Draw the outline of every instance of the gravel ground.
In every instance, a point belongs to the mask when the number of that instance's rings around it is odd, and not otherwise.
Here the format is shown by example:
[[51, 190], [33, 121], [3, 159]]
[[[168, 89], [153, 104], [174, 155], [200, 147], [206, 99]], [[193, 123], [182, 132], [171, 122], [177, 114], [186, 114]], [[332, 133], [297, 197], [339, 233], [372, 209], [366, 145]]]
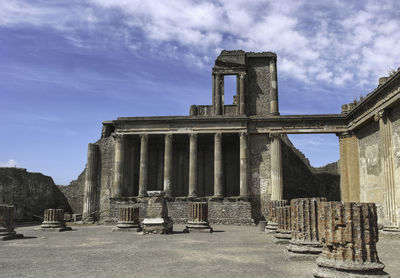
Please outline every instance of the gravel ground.
[[[273, 243], [273, 236], [258, 231], [258, 227], [214, 225], [215, 233], [182, 233], [184, 225], [174, 225], [174, 234], [168, 235], [141, 235], [136, 233], [122, 232], [111, 232], [112, 226], [94, 226], [73, 226], [73, 231], [61, 232], [43, 232], [38, 230], [39, 226], [30, 226], [18, 227], [16, 231], [25, 235], [24, 239], [8, 241], [0, 241], [0, 277], [161, 277], [290, 277], [312, 277], [312, 272], [315, 266], [315, 262], [292, 262], [287, 260], [285, 254], [286, 245], [277, 245]], [[378, 245], [378, 252], [381, 260], [386, 266], [385, 270], [395, 278], [400, 276], [400, 235], [381, 235]]]

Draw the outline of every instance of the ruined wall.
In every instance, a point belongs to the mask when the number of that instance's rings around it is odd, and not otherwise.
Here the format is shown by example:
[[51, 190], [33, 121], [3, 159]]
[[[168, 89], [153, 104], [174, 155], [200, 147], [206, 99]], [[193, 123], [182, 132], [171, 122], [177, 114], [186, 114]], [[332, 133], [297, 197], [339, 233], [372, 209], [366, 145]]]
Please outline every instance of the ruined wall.
[[395, 196], [397, 208], [397, 221], [400, 226], [400, 107], [396, 107], [391, 111], [392, 131], [392, 138], [393, 150], [392, 150], [394, 166], [394, 176], [395, 192]]
[[269, 105], [270, 91], [270, 79], [269, 64], [270, 58], [248, 58], [248, 73], [247, 82], [248, 86], [247, 91], [247, 110], [248, 115], [268, 116], [270, 109]]
[[356, 135], [358, 139], [359, 151], [359, 162], [360, 184], [360, 202], [374, 202], [381, 205], [383, 204], [383, 183], [381, 179], [381, 162], [379, 154], [379, 126], [378, 122], [371, 122], [356, 132]]
[[81, 173], [76, 180], [71, 181], [69, 185], [67, 186], [58, 186], [58, 187], [67, 199], [72, 211], [72, 213], [80, 214], [82, 213], [83, 205], [84, 186], [85, 180], [86, 169]]
[[0, 168], [0, 203], [7, 204], [11, 204], [16, 207], [15, 218], [21, 220], [40, 220], [43, 215], [43, 211], [48, 208], [61, 208], [67, 211], [71, 210], [66, 199], [60, 190], [54, 183], [53, 179], [40, 173], [32, 173], [20, 168]]

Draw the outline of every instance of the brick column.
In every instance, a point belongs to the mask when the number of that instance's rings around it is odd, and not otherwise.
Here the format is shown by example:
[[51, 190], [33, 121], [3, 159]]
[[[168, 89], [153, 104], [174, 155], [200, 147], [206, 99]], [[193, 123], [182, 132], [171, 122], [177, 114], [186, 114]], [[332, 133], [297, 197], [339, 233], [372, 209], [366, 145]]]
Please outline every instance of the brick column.
[[113, 231], [117, 231], [121, 230], [126, 231], [136, 231], [140, 228], [139, 217], [139, 207], [123, 207], [119, 208], [119, 221], [117, 222], [116, 229], [113, 229]]
[[65, 226], [64, 215], [64, 210], [62, 209], [46, 209], [44, 212], [44, 220], [41, 225], [41, 229], [47, 231], [53, 230], [58, 231], [62, 231], [71, 230], [71, 228]]
[[112, 191], [112, 197], [116, 198], [117, 197], [121, 197], [123, 192], [124, 174], [124, 139], [123, 135], [115, 134], [117, 135], [114, 135], [115, 144], [114, 161], [114, 179]]
[[190, 146], [189, 171], [189, 192], [188, 197], [197, 197], [197, 134], [193, 133], [191, 134], [190, 135]]
[[206, 202], [189, 202], [188, 205], [188, 225], [186, 226], [186, 230], [189, 231], [195, 230], [196, 231], [201, 231], [212, 232], [213, 230], [210, 226], [208, 220], [208, 203]]
[[171, 176], [172, 164], [172, 143], [173, 135], [171, 134], [166, 134], [165, 137], [165, 141], [164, 162], [164, 177], [163, 188], [166, 197], [170, 197], [172, 194], [171, 189], [171, 184], [172, 180]]
[[215, 91], [215, 115], [221, 115], [222, 113], [222, 107], [221, 82], [221, 74], [216, 74], [215, 77], [215, 81], [214, 85]]
[[276, 214], [277, 230], [275, 234], [274, 235], [276, 239], [274, 242], [277, 243], [288, 243], [291, 238], [291, 210], [290, 206], [282, 206], [276, 208]]
[[140, 135], [141, 139], [140, 156], [140, 162], [139, 181], [139, 197], [142, 197], [147, 196], [147, 178], [148, 158], [148, 134], [144, 134]]
[[273, 115], [279, 115], [278, 97], [277, 78], [276, 59], [277, 58], [271, 58], [270, 61], [270, 77], [271, 81], [270, 88], [270, 114]]
[[384, 199], [385, 219], [384, 230], [399, 231], [399, 227], [397, 221], [397, 216], [396, 211], [397, 207], [396, 202], [396, 196], [394, 178], [394, 170], [392, 148], [392, 133], [391, 122], [388, 115], [388, 111], [379, 111], [375, 116], [375, 120], [379, 122], [380, 144], [380, 150], [379, 150], [382, 168], [381, 174], [384, 187]]
[[283, 196], [283, 186], [282, 169], [282, 165], [281, 142], [281, 135], [271, 134], [270, 137], [272, 138], [271, 143], [271, 200], [282, 200]]
[[240, 115], [245, 115], [246, 113], [246, 100], [245, 102], [246, 96], [246, 85], [245, 87], [246, 80], [246, 76], [243, 72], [239, 77], [240, 78], [239, 81], [239, 101], [240, 111]]
[[248, 198], [249, 197], [248, 188], [248, 134], [244, 132], [241, 132], [240, 135], [240, 197], [244, 198]]
[[266, 228], [266, 232], [268, 232], [275, 233], [277, 229], [278, 224], [277, 221], [277, 208], [286, 206], [288, 203], [288, 201], [286, 200], [271, 200], [267, 202], [267, 206], [268, 220]]
[[7, 205], [3, 204], [0, 204], [0, 241], [5, 240], [10, 240], [14, 239], [23, 238], [23, 234], [17, 234], [14, 229], [14, 206]]
[[82, 221], [87, 222], [92, 222], [95, 220], [96, 202], [96, 195], [98, 180], [99, 161], [100, 153], [99, 146], [95, 144], [89, 144], [88, 147], [87, 162], [85, 178], [84, 196], [83, 205]]
[[314, 277], [391, 277], [383, 271], [384, 265], [379, 260], [376, 248], [376, 244], [378, 241], [378, 231], [376, 207], [374, 203], [326, 202], [320, 202], [318, 206], [319, 220], [318, 225], [319, 239], [322, 244], [322, 251], [317, 260], [317, 267], [314, 272]]
[[219, 198], [223, 197], [223, 193], [222, 174], [222, 134], [217, 132], [214, 136], [214, 196], [218, 198]]
[[322, 252], [322, 247], [319, 242], [318, 233], [318, 203], [321, 201], [326, 201], [326, 198], [300, 198], [296, 199], [291, 199], [291, 214], [292, 236], [288, 250], [293, 253], [308, 254], [318, 254]]

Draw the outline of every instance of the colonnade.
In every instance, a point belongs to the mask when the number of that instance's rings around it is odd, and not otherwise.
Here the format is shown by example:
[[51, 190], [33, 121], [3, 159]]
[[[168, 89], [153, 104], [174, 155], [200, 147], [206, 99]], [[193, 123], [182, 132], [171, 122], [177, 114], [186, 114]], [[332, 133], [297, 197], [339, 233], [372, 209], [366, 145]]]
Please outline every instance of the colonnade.
[[[115, 134], [115, 149], [114, 180], [112, 188], [112, 198], [122, 197], [124, 176], [124, 143], [125, 135]], [[221, 198], [224, 196], [223, 187], [222, 135], [220, 132], [214, 133], [214, 197]], [[197, 156], [198, 149], [197, 145], [198, 137], [198, 133], [189, 133], [189, 184], [188, 198], [198, 198], [197, 181], [197, 165], [198, 161]], [[240, 198], [246, 198], [249, 196], [248, 189], [248, 137], [247, 133], [243, 132], [238, 134], [239, 138], [240, 152]], [[163, 190], [166, 196], [173, 196], [172, 187], [172, 145], [173, 134], [164, 134], [164, 171]], [[148, 141], [150, 135], [141, 133], [139, 175], [139, 197], [145, 197], [147, 194], [148, 154]]]
[[[226, 73], [213, 73], [213, 79], [212, 77], [213, 85], [213, 97], [214, 115], [220, 115], [224, 114], [224, 88], [223, 83], [225, 75], [233, 75]], [[239, 115], [246, 115], [246, 86], [245, 87], [246, 79], [246, 72], [240, 72], [242, 73], [236, 74], [237, 78], [237, 87], [238, 85], [237, 94], [237, 100], [236, 113]]]

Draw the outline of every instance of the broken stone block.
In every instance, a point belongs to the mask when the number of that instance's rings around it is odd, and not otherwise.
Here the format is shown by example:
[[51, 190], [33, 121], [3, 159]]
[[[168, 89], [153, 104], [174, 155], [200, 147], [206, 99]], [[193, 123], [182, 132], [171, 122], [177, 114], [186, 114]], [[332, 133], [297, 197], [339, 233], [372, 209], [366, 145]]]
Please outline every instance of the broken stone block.
[[188, 203], [188, 220], [186, 228], [187, 231], [194, 231], [213, 232], [213, 230], [209, 224], [208, 219], [208, 203], [206, 202], [192, 202]]
[[44, 220], [41, 225], [41, 230], [44, 231], [57, 231], [59, 232], [72, 230], [72, 228], [65, 225], [64, 214], [64, 210], [62, 209], [46, 209], [44, 212]]
[[314, 270], [313, 277], [390, 277], [387, 273], [383, 271], [385, 265], [379, 261], [376, 245], [378, 238], [377, 209], [374, 203], [327, 202], [320, 202], [318, 205], [319, 217], [318, 228], [319, 238], [322, 245], [322, 251], [317, 260], [318, 267]]
[[291, 221], [292, 235], [288, 248], [290, 259], [297, 260], [297, 259], [302, 260], [308, 258], [315, 260], [317, 255], [322, 252], [322, 247], [319, 241], [318, 232], [318, 203], [322, 201], [326, 201], [326, 198], [314, 197], [316, 198], [300, 198], [291, 200]]
[[123, 208], [119, 208], [119, 220], [117, 223], [116, 228], [113, 229], [113, 231], [140, 231], [139, 212], [139, 207], [121, 207]]
[[159, 234], [167, 234], [173, 232], [173, 222], [168, 215], [168, 211], [166, 201], [163, 196], [155, 196], [149, 198], [148, 204], [146, 212], [146, 216], [142, 223], [143, 234], [152, 234], [150, 233]]
[[15, 230], [14, 229], [14, 206], [10, 205], [2, 204], [0, 204], [0, 240], [9, 240], [23, 238], [23, 234], [17, 234]]
[[275, 233], [277, 229], [276, 211], [277, 206], [278, 207], [282, 207], [288, 204], [288, 201], [286, 200], [269, 200], [267, 206], [268, 220], [265, 231], [269, 233]]
[[276, 233], [274, 235], [275, 239], [274, 242], [280, 244], [284, 244], [288, 243], [291, 239], [291, 213], [290, 206], [286, 206], [282, 207], [277, 207], [276, 209], [277, 229]]

